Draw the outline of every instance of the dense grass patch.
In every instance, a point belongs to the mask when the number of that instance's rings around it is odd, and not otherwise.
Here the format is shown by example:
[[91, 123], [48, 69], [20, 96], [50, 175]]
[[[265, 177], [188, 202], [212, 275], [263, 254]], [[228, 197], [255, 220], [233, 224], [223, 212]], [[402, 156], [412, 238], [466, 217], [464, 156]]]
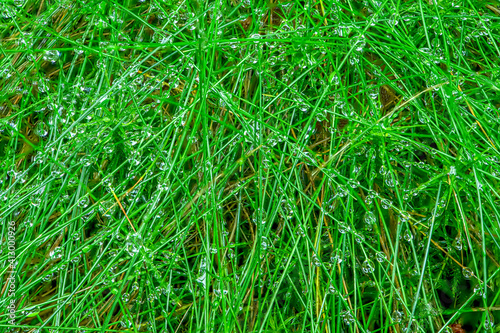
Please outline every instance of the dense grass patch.
[[[449, 1], [353, 0], [285, 1], [223, 0], [209, 1], [17, 0], [0, 2], [0, 218], [2, 229], [0, 253], [0, 331], [5, 332], [474, 332], [498, 332], [500, 301], [500, 112], [500, 8], [496, 1]], [[9, 242], [15, 237], [15, 269], [8, 267], [14, 262]], [[15, 303], [14, 322], [6, 308]]]

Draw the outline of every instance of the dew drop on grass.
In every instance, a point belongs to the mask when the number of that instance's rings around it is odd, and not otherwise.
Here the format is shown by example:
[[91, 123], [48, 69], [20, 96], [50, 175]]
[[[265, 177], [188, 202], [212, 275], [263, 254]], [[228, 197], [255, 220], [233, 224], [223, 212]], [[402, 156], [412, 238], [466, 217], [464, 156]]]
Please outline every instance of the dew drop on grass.
[[382, 252], [378, 252], [376, 255], [376, 260], [380, 263], [382, 263], [387, 260], [387, 259], [386, 255]]
[[257, 208], [259, 209], [255, 210], [252, 216], [252, 221], [256, 224], [258, 225], [259, 223], [261, 224], [265, 224], [267, 221], [267, 214], [263, 209]]
[[297, 230], [297, 236], [301, 237], [305, 237], [305, 232], [303, 227], [301, 226], [299, 226]]
[[199, 272], [199, 276], [196, 280], [203, 288], [204, 290], [206, 286], [206, 269], [207, 267], [205, 258], [202, 258], [200, 264]]
[[428, 117], [426, 113], [424, 111], [418, 110], [417, 113], [418, 119], [420, 122], [421, 123], [426, 124], [428, 121]]
[[48, 126], [43, 122], [39, 122], [36, 126], [34, 131], [36, 135], [40, 136], [41, 137], [45, 137], [48, 133]]
[[405, 212], [401, 212], [399, 216], [400, 217], [400, 221], [403, 223], [405, 223], [409, 221], [410, 217], [409, 213]]
[[168, 169], [169, 164], [166, 162], [162, 160], [160, 160], [156, 162], [156, 166], [157, 166], [159, 170], [164, 171]]
[[331, 81], [333, 85], [338, 85], [340, 82], [338, 75], [333, 75]]
[[41, 312], [41, 308], [40, 306], [36, 306], [32, 308], [27, 316], [28, 317], [33, 317], [40, 313]]
[[339, 185], [336, 192], [339, 197], [342, 198], [346, 196], [347, 194], [348, 196], [348, 191], [344, 186], [340, 185]]
[[34, 162], [39, 165], [43, 163], [44, 162], [44, 158], [45, 156], [43, 152], [39, 151], [38, 151], [35, 156], [34, 158]]
[[254, 40], [255, 40], [254, 42], [255, 44], [259, 42], [258, 41], [261, 37], [261, 35], [259, 34], [253, 34], [249, 37]]
[[321, 109], [317, 111], [316, 116], [316, 121], [321, 122], [326, 120], [328, 115], [327, 110], [323, 109]]
[[62, 177], [63, 175], [63, 173], [60, 167], [54, 164], [51, 172], [51, 176], [57, 179]]
[[391, 201], [387, 199], [383, 199], [382, 201], [381, 199], [381, 204], [383, 209], [389, 209], [392, 204], [392, 201]]
[[462, 270], [462, 272], [464, 276], [465, 279], [469, 279], [474, 276], [473, 271], [468, 267], [464, 267]]
[[396, 323], [400, 323], [402, 321], [403, 317], [403, 313], [401, 311], [395, 310], [394, 310], [392, 314], [392, 320]]
[[345, 233], [350, 231], [350, 227], [344, 222], [340, 221], [338, 223], [338, 229], [340, 233], [345, 234]]
[[330, 258], [330, 262], [334, 265], [342, 263], [343, 259], [342, 252], [341, 250], [336, 250], [336, 251]]
[[82, 197], [78, 202], [78, 206], [82, 208], [86, 208], [89, 204], [89, 198], [87, 197]]
[[157, 189], [161, 192], [165, 192], [169, 190], [170, 186], [170, 181], [167, 179], [165, 179], [158, 182]]
[[267, 238], [268, 237], [263, 236], [261, 240], [261, 249], [262, 251], [266, 251], [269, 246], [269, 242]]
[[343, 320], [346, 325], [350, 325], [355, 322], [355, 318], [353, 316], [349, 311], [345, 310], [341, 313], [341, 316]]
[[61, 247], [57, 247], [50, 251], [49, 255], [52, 260], [54, 260], [62, 257], [62, 251]]
[[484, 327], [486, 330], [490, 330], [494, 328], [494, 323], [493, 318], [489, 317], [491, 318], [486, 318], [484, 322]]
[[109, 143], [104, 146], [104, 152], [109, 155], [110, 154], [112, 154], [114, 150], [114, 148], [113, 144]]
[[352, 66], [353, 66], [359, 63], [360, 61], [360, 57], [359, 53], [356, 52], [352, 52], [350, 58], [349, 56], [349, 61]]
[[403, 237], [404, 237], [405, 240], [409, 242], [413, 239], [413, 237], [412, 233], [408, 230], [406, 230]]
[[363, 234], [356, 232], [355, 231], [354, 236], [356, 243], [360, 244], [361, 243], [365, 241], [365, 236]]
[[370, 225], [376, 222], [376, 218], [375, 214], [371, 211], [367, 211], [369, 212], [366, 212], [364, 218], [364, 222], [369, 225]]
[[360, 183], [359, 182], [359, 181], [353, 179], [349, 179], [348, 181], [348, 185], [352, 188], [354, 189], [358, 187]]
[[362, 270], [365, 274], [369, 274], [373, 273], [375, 269], [375, 265], [374, 264], [370, 259], [366, 259], [363, 263], [362, 266]]
[[60, 52], [56, 50], [46, 50], [43, 55], [43, 57], [42, 57], [44, 61], [49, 61], [53, 64], [58, 61], [60, 56]]
[[133, 257], [139, 252], [142, 245], [142, 238], [140, 234], [136, 233], [131, 233], [133, 234], [128, 235], [125, 241], [125, 248], [128, 254], [132, 257]]
[[319, 259], [315, 253], [312, 256], [312, 262], [314, 266], [319, 267], [321, 266], [321, 263]]
[[128, 159], [129, 163], [133, 166], [136, 166], [140, 164], [141, 160], [140, 152], [136, 150], [132, 150], [134, 151], [131, 151]]
[[109, 200], [102, 202], [100, 206], [99, 207], [99, 211], [100, 211], [102, 216], [106, 218], [111, 218], [111, 217], [115, 212], [117, 208], [117, 205], [112, 200]]
[[38, 195], [33, 195], [31, 196], [30, 197], [30, 201], [33, 206], [38, 207], [40, 205], [41, 201], [41, 197]]
[[473, 290], [475, 294], [481, 297], [485, 296], [484, 295], [484, 288], [482, 284], [480, 283], [479, 283], [475, 285]]
[[385, 183], [388, 187], [392, 188], [396, 185], [395, 184], [392, 174], [388, 173], [385, 178]]
[[366, 45], [366, 40], [364, 35], [358, 35], [358, 36], [351, 38], [350, 41], [351, 47], [352, 47], [358, 52], [362, 52], [364, 48]]

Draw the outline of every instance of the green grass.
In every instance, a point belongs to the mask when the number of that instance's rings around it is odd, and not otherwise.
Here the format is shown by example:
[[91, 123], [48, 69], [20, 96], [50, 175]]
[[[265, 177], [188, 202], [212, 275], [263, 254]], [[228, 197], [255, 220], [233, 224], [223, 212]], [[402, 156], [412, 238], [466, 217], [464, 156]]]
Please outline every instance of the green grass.
[[[0, 2], [0, 216], [2, 234], [0, 252], [0, 332], [451, 332], [452, 323], [456, 332], [499, 332], [500, 312], [500, 112], [500, 8], [497, 1], [352, 0], [288, 1], [221, 0], [211, 1], [16, 0]], [[15, 226], [15, 295], [9, 297], [9, 226]], [[7, 305], [15, 301], [15, 325], [9, 324]]]

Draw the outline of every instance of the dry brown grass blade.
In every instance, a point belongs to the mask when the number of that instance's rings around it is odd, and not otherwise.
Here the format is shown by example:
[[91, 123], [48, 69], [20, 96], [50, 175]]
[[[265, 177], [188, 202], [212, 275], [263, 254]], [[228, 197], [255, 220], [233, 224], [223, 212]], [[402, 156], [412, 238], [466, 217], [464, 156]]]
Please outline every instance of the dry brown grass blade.
[[137, 232], [134, 226], [130, 220], [121, 203], [119, 199], [116, 195], [114, 191], [110, 188], [111, 191], [114, 197], [121, 209], [129, 223], [134, 231], [134, 232], [138, 233]]

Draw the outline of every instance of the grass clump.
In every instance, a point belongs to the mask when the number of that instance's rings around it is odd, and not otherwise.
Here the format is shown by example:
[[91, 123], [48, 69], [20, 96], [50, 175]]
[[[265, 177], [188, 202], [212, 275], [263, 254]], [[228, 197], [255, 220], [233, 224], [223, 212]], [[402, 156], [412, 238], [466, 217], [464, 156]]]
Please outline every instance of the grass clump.
[[[17, 0], [0, 2], [0, 219], [2, 223], [1, 260], [7, 263], [9, 226], [14, 225], [16, 268], [1, 267], [2, 286], [15, 277], [15, 294], [4, 286], [0, 303], [0, 328], [6, 332], [446, 332], [498, 332], [499, 258], [500, 123], [499, 8], [495, 1], [231, 1], [92, 1]], [[15, 321], [11, 323], [7, 305], [15, 301]]]

